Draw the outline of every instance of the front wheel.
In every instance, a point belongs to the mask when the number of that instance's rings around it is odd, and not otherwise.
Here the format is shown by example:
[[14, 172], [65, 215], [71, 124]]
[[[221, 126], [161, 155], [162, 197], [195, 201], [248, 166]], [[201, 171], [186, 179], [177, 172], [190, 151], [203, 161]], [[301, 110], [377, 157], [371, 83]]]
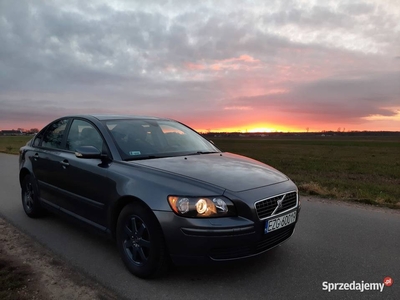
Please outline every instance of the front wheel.
[[165, 273], [168, 267], [168, 257], [162, 232], [160, 227], [155, 217], [150, 210], [139, 204], [129, 204], [122, 210], [118, 219], [116, 236], [118, 248], [122, 259], [129, 271], [135, 275], [142, 278], [150, 278], [157, 277]]
[[22, 182], [22, 188], [21, 192], [22, 200], [23, 207], [25, 212], [29, 217], [34, 218], [42, 217], [44, 215], [44, 211], [40, 204], [39, 199], [39, 189], [35, 179], [31, 174], [25, 176]]

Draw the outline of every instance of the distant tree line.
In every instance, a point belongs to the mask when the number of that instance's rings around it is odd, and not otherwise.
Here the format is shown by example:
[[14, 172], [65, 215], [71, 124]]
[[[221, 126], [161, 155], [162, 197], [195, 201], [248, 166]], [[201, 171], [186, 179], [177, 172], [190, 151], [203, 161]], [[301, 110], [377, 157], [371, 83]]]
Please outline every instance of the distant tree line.
[[254, 133], [228, 132], [213, 132], [201, 133], [204, 137], [208, 138], [217, 137], [246, 137], [250, 138], [257, 137], [255, 138], [276, 137], [327, 137], [332, 136], [363, 137], [400, 137], [400, 131], [324, 131], [318, 132], [274, 132], [266, 133], [262, 132], [258, 133]]
[[26, 129], [22, 128], [16, 128], [18, 129], [6, 130], [0, 130], [0, 135], [28, 135], [35, 134], [39, 132], [39, 129], [37, 128]]

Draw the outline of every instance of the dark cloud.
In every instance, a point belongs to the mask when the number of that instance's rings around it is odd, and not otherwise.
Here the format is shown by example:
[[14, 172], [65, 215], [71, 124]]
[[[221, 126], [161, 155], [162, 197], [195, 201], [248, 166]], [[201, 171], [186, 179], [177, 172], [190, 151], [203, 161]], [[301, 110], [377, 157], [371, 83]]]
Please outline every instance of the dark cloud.
[[352, 16], [357, 15], [357, 16], [362, 15], [367, 15], [374, 12], [374, 5], [370, 3], [358, 2], [355, 2], [351, 3], [343, 4], [341, 8], [344, 12]]
[[[225, 1], [211, 2], [161, 1], [146, 2], [68, 1], [1, 1], [0, 9], [0, 127], [17, 119], [46, 120], [63, 113], [104, 112], [164, 115], [200, 123], [207, 118], [240, 126], [241, 120], [252, 115], [271, 115], [262, 108], [271, 107], [280, 115], [304, 114], [322, 122], [328, 121], [352, 122], [371, 115], [395, 116], [400, 100], [398, 64], [391, 64], [398, 53], [398, 14], [388, 6], [379, 2], [313, 5], [294, 1]], [[251, 110], [229, 109], [225, 107], [247, 107]]]

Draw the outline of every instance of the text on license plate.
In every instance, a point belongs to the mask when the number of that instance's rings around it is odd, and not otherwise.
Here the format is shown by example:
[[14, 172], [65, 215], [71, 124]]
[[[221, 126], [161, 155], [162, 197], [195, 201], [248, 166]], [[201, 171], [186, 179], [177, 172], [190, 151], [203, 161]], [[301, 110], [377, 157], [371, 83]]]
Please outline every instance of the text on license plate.
[[265, 234], [281, 228], [289, 225], [295, 222], [296, 220], [296, 211], [294, 211], [290, 213], [276, 218], [267, 220], [266, 225], [265, 223], [265, 228], [264, 232]]

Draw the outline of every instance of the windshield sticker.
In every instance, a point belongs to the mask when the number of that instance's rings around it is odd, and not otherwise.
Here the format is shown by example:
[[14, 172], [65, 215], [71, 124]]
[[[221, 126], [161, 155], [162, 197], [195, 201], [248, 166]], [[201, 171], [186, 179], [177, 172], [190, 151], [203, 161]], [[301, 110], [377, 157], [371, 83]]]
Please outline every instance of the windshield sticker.
[[141, 155], [141, 152], [139, 151], [129, 151], [129, 155], [135, 156], [136, 155]]

